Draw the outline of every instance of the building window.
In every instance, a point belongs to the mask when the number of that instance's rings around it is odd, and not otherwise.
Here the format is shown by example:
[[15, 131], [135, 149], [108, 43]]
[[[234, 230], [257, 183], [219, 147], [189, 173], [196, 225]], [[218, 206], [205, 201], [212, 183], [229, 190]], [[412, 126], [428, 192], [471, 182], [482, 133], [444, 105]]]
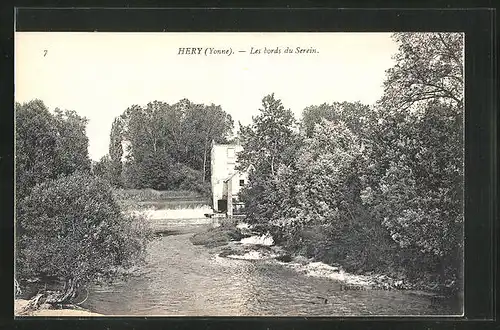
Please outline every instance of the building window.
[[227, 157], [230, 158], [234, 158], [235, 156], [235, 149], [233, 148], [228, 148], [227, 151]]
[[239, 181], [239, 186], [243, 186], [245, 182], [243, 181], [245, 180], [241, 179]]

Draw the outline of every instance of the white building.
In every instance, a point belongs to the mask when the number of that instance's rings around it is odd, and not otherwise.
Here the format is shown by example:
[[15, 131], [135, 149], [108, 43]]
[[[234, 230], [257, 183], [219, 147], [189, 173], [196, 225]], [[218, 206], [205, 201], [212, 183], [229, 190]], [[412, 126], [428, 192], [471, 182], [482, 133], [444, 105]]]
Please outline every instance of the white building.
[[248, 169], [244, 171], [236, 171], [237, 161], [237, 153], [243, 150], [242, 146], [235, 144], [218, 144], [212, 143], [211, 158], [211, 180], [212, 188], [213, 208], [215, 212], [222, 213], [227, 213], [228, 216], [231, 216], [239, 211], [243, 205], [239, 201], [239, 191], [248, 181]]

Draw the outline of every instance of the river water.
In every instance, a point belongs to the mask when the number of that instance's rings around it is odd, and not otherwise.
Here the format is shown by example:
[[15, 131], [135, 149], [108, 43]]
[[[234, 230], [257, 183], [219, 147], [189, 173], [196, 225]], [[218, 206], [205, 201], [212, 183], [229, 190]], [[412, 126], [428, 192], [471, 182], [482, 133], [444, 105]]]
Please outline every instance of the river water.
[[163, 316], [355, 316], [410, 315], [455, 315], [461, 312], [457, 301], [439, 300], [405, 291], [365, 290], [343, 290], [340, 282], [327, 278], [307, 276], [274, 260], [241, 260], [219, 257], [206, 247], [193, 245], [189, 239], [194, 233], [205, 229], [208, 225], [206, 219], [159, 220], [163, 233], [150, 243], [145, 264], [140, 267], [134, 276], [105, 285], [97, 285], [90, 288], [88, 298], [83, 306], [91, 311], [106, 315]]

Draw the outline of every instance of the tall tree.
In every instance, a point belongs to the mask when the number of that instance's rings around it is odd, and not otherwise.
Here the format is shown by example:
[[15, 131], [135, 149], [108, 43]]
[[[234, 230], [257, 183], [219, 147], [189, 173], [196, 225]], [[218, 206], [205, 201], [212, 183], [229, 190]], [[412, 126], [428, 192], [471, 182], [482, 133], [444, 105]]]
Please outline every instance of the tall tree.
[[396, 64], [387, 71], [387, 77], [384, 83], [384, 94], [381, 101], [385, 108], [390, 107], [395, 107], [399, 109], [405, 109], [416, 106], [426, 101], [436, 100], [459, 108], [463, 108], [464, 68], [464, 39], [462, 33], [395, 33], [392, 38], [400, 44], [398, 53], [394, 57]]
[[274, 176], [279, 165], [284, 164], [290, 166], [295, 158], [290, 156], [296, 151], [296, 142], [298, 138], [297, 125], [296, 121], [290, 109], [285, 109], [280, 100], [275, 98], [273, 93], [264, 97], [262, 101], [262, 106], [259, 115], [253, 117], [253, 123], [248, 126], [240, 126], [240, 137], [244, 151], [239, 154], [239, 160], [244, 168], [251, 164], [260, 172]]
[[63, 111], [56, 109], [55, 114], [51, 114], [45, 105], [40, 99], [21, 104], [17, 103], [15, 108], [16, 116], [16, 194], [20, 197], [29, 192], [32, 187], [44, 181], [55, 178], [59, 175], [67, 175], [77, 171], [90, 171], [91, 163], [88, 154], [88, 139], [85, 132], [87, 119], [78, 115], [73, 111]]
[[111, 183], [115, 186], [120, 186], [122, 169], [122, 162], [123, 150], [122, 143], [123, 127], [122, 120], [120, 117], [116, 117], [112, 124], [110, 136], [109, 151], [109, 169], [110, 173], [109, 176]]
[[454, 284], [460, 273], [461, 254], [463, 250], [463, 214], [462, 210], [463, 174], [463, 35], [456, 33], [401, 33], [393, 36], [400, 44], [395, 66], [387, 71], [384, 95], [378, 105], [378, 119], [373, 122], [372, 143], [367, 145], [370, 154], [365, 160], [365, 172], [362, 178], [365, 188], [361, 194], [365, 203], [371, 207], [374, 217], [380, 220], [403, 249], [416, 251], [415, 259], [432, 258], [442, 278]]
[[82, 171], [89, 172], [91, 163], [88, 153], [88, 145], [89, 141], [86, 135], [86, 126], [88, 123], [88, 119], [78, 115], [75, 111], [67, 110], [63, 111], [57, 108], [56, 107], [54, 117], [59, 139], [57, 144], [58, 164], [61, 172], [67, 175], [77, 171]]
[[16, 103], [16, 193], [17, 197], [26, 195], [33, 186], [46, 180], [57, 176], [58, 172], [56, 156], [58, 134], [54, 122], [53, 118], [47, 108], [41, 100], [35, 100], [22, 104]]
[[373, 111], [370, 107], [359, 102], [335, 102], [332, 104], [327, 104], [325, 103], [318, 106], [309, 106], [303, 110], [301, 125], [307, 137], [312, 137], [316, 125], [321, 124], [323, 119], [335, 122], [342, 121], [356, 134], [360, 134], [363, 128], [369, 120], [369, 117], [373, 115]]
[[[188, 99], [183, 99], [172, 105], [156, 101], [148, 103], [146, 107], [134, 106], [128, 108], [121, 117], [124, 140], [128, 143], [127, 154], [126, 174], [134, 173], [132, 180], [132, 185], [138, 187], [149, 187], [159, 189], [176, 189], [184, 181], [178, 177], [182, 174], [192, 180], [199, 180], [201, 184], [206, 181], [206, 176], [209, 175], [210, 148], [212, 140], [220, 143], [225, 142], [232, 131], [233, 123], [231, 116], [222, 110], [220, 106], [191, 103]], [[195, 174], [190, 170], [199, 171], [199, 175]]]
[[273, 93], [263, 98], [262, 105], [259, 115], [253, 117], [253, 123], [248, 126], [240, 126], [240, 139], [244, 150], [238, 154], [239, 168], [245, 168], [252, 164], [254, 169], [250, 174], [248, 185], [243, 188], [240, 196], [245, 205], [248, 221], [256, 223], [261, 223], [268, 227], [273, 225], [273, 220], [279, 211], [280, 203], [279, 199], [280, 193], [280, 176], [294, 166], [299, 148], [302, 141], [297, 129], [295, 119], [291, 110], [285, 109], [280, 100], [275, 98]]
[[212, 142], [219, 143], [224, 143], [228, 142], [228, 138], [233, 129], [234, 123], [230, 115], [223, 111], [221, 107], [213, 104], [207, 106], [200, 104], [190, 107], [186, 114], [186, 133], [189, 145], [190, 161], [191, 167], [202, 171], [202, 181], [205, 182], [207, 175], [210, 175], [210, 168], [208, 165], [210, 161], [210, 150]]
[[95, 176], [100, 177], [110, 182], [112, 181], [111, 177], [111, 161], [109, 155], [104, 155], [98, 160], [100, 161], [93, 161], [92, 168], [92, 172]]

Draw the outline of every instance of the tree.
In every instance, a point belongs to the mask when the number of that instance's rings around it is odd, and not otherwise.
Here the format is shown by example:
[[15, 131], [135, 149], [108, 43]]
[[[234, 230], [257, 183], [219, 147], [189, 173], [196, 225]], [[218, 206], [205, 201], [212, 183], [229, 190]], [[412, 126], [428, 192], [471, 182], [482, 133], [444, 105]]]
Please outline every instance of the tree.
[[186, 133], [189, 146], [190, 156], [190, 166], [195, 169], [199, 169], [203, 172], [202, 181], [205, 182], [207, 175], [210, 175], [210, 167], [208, 165], [210, 161], [210, 150], [212, 142], [219, 143], [224, 143], [228, 142], [228, 138], [232, 132], [234, 123], [230, 115], [223, 111], [221, 107], [213, 104], [208, 106], [202, 105], [195, 105], [190, 107], [186, 114]]
[[463, 177], [463, 35], [456, 33], [401, 33], [393, 36], [400, 44], [395, 66], [387, 71], [384, 94], [377, 106], [377, 119], [372, 122], [372, 139], [367, 144], [368, 155], [365, 160], [365, 170], [362, 176], [364, 188], [361, 195], [366, 205], [371, 207], [373, 216], [380, 220], [391, 234], [393, 240], [399, 244], [402, 250], [412, 251], [414, 260], [432, 260], [432, 265], [424, 264], [428, 271], [438, 272], [441, 281], [447, 281], [450, 286], [457, 285], [463, 250], [463, 215], [462, 211]]
[[289, 167], [292, 163], [294, 158], [292, 156], [296, 150], [298, 140], [297, 123], [290, 109], [285, 109], [282, 104], [281, 100], [277, 99], [271, 94], [263, 98], [259, 115], [253, 117], [253, 123], [248, 126], [240, 126], [240, 138], [244, 151], [238, 155], [238, 159], [241, 164], [241, 167], [245, 168], [252, 164], [257, 170], [265, 176], [267, 175], [274, 176], [279, 165], [284, 164]]
[[85, 132], [87, 119], [79, 116], [73, 111], [62, 111], [56, 108], [55, 115], [51, 114], [48, 109], [41, 100], [33, 100], [23, 104], [16, 103], [16, 196], [20, 198], [28, 194], [31, 188], [44, 181], [55, 178], [60, 175], [67, 175], [77, 171], [90, 171], [90, 160], [88, 156], [88, 139]]
[[[171, 162], [168, 149], [169, 141], [165, 139], [166, 131], [166, 118], [162, 115], [165, 108], [169, 108], [167, 104], [159, 102], [154, 102], [148, 104], [145, 108], [135, 105], [128, 108], [120, 118], [122, 133], [122, 138], [127, 144], [127, 157], [124, 172], [127, 176], [123, 179], [134, 188], [157, 188], [159, 181], [159, 177], [164, 177], [169, 173], [163, 173], [163, 170], [167, 169]], [[160, 161], [167, 162], [161, 165]]]
[[[174, 189], [179, 189], [179, 185], [186, 180], [191, 181], [199, 177], [200, 183], [204, 184], [210, 172], [209, 166], [210, 156], [209, 152], [212, 141], [219, 143], [225, 142], [232, 131], [233, 123], [231, 116], [223, 111], [220, 106], [211, 105], [195, 104], [186, 99], [182, 99], [178, 103], [171, 105], [156, 101], [148, 103], [146, 107], [134, 106], [128, 108], [120, 118], [123, 138], [128, 143], [127, 152], [127, 161], [124, 168], [124, 175], [133, 174], [133, 178], [125, 178], [126, 182], [137, 188]], [[185, 179], [179, 179], [178, 174], [186, 175]], [[200, 175], [191, 172], [196, 170]], [[198, 185], [190, 183], [193, 187]], [[186, 166], [192, 170], [186, 170]], [[206, 191], [206, 187], [201, 190]]]
[[[293, 198], [284, 199], [290, 203], [282, 205], [283, 210], [296, 210], [293, 212], [287, 211], [282, 219], [282, 230], [288, 241], [288, 245], [305, 251], [310, 256], [329, 262], [341, 262], [348, 271], [373, 270], [382, 265], [386, 265], [391, 242], [382, 227], [371, 219], [360, 198], [360, 163], [364, 150], [364, 144], [359, 135], [354, 133], [343, 120], [334, 121], [323, 120], [315, 128], [311, 137], [307, 139], [300, 151], [295, 172], [288, 175], [288, 185], [292, 185]], [[308, 232], [314, 233], [311, 237]]]
[[118, 117], [113, 121], [110, 135], [109, 152], [109, 169], [110, 173], [109, 178], [111, 183], [115, 186], [121, 186], [122, 161], [123, 151], [122, 143], [123, 125], [121, 117]]
[[[463, 247], [463, 215], [462, 211], [463, 177], [463, 155], [462, 120], [453, 107], [439, 103], [429, 103], [425, 111], [426, 115], [422, 118], [415, 115], [408, 115], [404, 121], [388, 120], [384, 125], [391, 127], [391, 143], [384, 146], [386, 163], [382, 171], [373, 165], [363, 178], [367, 187], [362, 194], [366, 204], [371, 206], [374, 214], [390, 232], [393, 239], [403, 248], [417, 248], [419, 252], [437, 256], [442, 269], [438, 269], [444, 278], [446, 272], [453, 270], [454, 276], [458, 276], [459, 264]], [[376, 178], [370, 185], [368, 182], [374, 173]]]
[[311, 137], [317, 124], [321, 124], [323, 119], [330, 121], [342, 121], [356, 134], [360, 134], [367, 121], [370, 119], [368, 118], [374, 114], [370, 107], [359, 102], [335, 102], [330, 105], [325, 103], [318, 106], [309, 106], [303, 110], [302, 119], [302, 127], [307, 137]]
[[356, 195], [350, 192], [353, 188], [351, 184], [357, 175], [356, 166], [361, 150], [361, 144], [359, 140], [342, 121], [335, 123], [324, 120], [316, 126], [313, 136], [306, 140], [297, 162], [297, 169], [294, 180], [290, 183], [294, 185], [300, 210], [295, 220], [299, 222], [307, 223], [313, 221], [317, 223], [322, 223], [336, 221], [351, 222], [355, 221], [351, 208]]
[[111, 182], [111, 161], [109, 155], [105, 155], [100, 158], [99, 161], [94, 161], [93, 164], [92, 169], [92, 173], [96, 176], [108, 181]]
[[56, 164], [57, 132], [54, 122], [53, 117], [41, 100], [35, 100], [22, 104], [16, 103], [16, 197], [24, 196], [29, 193], [29, 190], [37, 184], [45, 180], [56, 177], [58, 173], [58, 169]]
[[[112, 266], [129, 266], [144, 250], [146, 237], [137, 222], [130, 217], [123, 215], [114, 200], [110, 187], [106, 181], [91, 175], [91, 164], [88, 154], [88, 139], [85, 132], [87, 120], [73, 111], [63, 111], [56, 109], [52, 115], [41, 100], [35, 100], [22, 104], [16, 103], [16, 277], [27, 280], [36, 277], [56, 277], [64, 280], [66, 284], [64, 290], [50, 295], [44, 292], [46, 303], [65, 303], [73, 298], [80, 284], [84, 284], [101, 276], [105, 277], [111, 275]], [[99, 163], [94, 165], [94, 173], [108, 173], [106, 167], [110, 160], [104, 156]]]
[[241, 190], [240, 197], [245, 204], [248, 221], [264, 224], [267, 230], [276, 218], [280, 203], [278, 199], [279, 179], [279, 171], [284, 174], [285, 168], [293, 168], [296, 157], [296, 153], [300, 146], [302, 139], [297, 131], [295, 118], [290, 110], [283, 107], [282, 103], [271, 94], [263, 98], [262, 107], [258, 116], [253, 117], [253, 123], [248, 126], [240, 126], [240, 139], [244, 150], [238, 154], [239, 168], [246, 168], [252, 164], [254, 169], [250, 174], [248, 185]]
[[88, 147], [89, 141], [86, 135], [86, 126], [88, 123], [88, 119], [80, 116], [74, 111], [69, 110], [63, 111], [57, 108], [56, 107], [54, 116], [56, 128], [58, 132], [57, 151], [59, 171], [66, 175], [79, 171], [90, 172], [91, 161], [88, 155]]
[[422, 102], [436, 100], [459, 108], [463, 108], [464, 68], [463, 56], [464, 48], [463, 34], [459, 33], [397, 33], [393, 35], [394, 40], [400, 44], [398, 53], [393, 57], [397, 64], [387, 71], [387, 77], [384, 83], [384, 94], [380, 102], [386, 106], [394, 106], [399, 109], [405, 109], [416, 106]]

